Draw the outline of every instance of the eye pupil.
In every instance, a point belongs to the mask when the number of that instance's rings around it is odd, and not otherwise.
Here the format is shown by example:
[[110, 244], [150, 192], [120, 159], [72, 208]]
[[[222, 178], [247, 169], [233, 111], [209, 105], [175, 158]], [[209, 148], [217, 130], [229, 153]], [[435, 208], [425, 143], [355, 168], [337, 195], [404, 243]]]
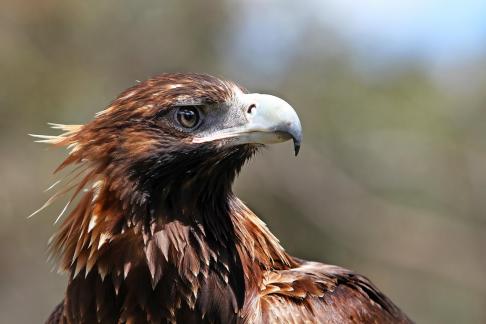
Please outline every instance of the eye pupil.
[[186, 128], [192, 128], [196, 126], [198, 124], [199, 120], [199, 113], [197, 109], [193, 107], [182, 107], [184, 108], [180, 108], [177, 112], [177, 120], [181, 126], [182, 126]]

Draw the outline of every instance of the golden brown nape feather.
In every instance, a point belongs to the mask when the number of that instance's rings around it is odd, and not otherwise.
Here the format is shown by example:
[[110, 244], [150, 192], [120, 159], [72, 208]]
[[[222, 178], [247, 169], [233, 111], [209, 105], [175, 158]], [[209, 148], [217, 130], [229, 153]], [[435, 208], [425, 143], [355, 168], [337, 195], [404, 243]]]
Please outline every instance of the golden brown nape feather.
[[[70, 275], [65, 297], [49, 318], [48, 323], [294, 323], [410, 323], [407, 317], [366, 279], [342, 268], [299, 260], [288, 255], [263, 223], [231, 191], [233, 180], [246, 160], [251, 157], [260, 145], [293, 138], [297, 148], [300, 141], [300, 125], [292, 108], [276, 97], [246, 93], [236, 84], [205, 75], [191, 74], [163, 74], [128, 89], [86, 125], [52, 125], [65, 132], [59, 136], [42, 136], [40, 141], [68, 147], [69, 155], [57, 170], [70, 166], [75, 168], [73, 176], [65, 181], [65, 187], [52, 197], [41, 210], [63, 194], [71, 193], [69, 202], [78, 197], [77, 205], [72, 209], [51, 241], [52, 252], [59, 258], [60, 269]], [[280, 123], [268, 126], [267, 122], [276, 118]]]

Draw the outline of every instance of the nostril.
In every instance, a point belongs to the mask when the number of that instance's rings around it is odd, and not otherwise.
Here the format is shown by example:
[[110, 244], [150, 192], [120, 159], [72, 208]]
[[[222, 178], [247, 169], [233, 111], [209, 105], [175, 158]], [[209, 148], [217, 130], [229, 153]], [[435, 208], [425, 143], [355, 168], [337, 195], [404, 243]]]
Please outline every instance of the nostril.
[[254, 109], [256, 109], [256, 105], [254, 104], [252, 104], [248, 107], [247, 112], [247, 113], [251, 114]]

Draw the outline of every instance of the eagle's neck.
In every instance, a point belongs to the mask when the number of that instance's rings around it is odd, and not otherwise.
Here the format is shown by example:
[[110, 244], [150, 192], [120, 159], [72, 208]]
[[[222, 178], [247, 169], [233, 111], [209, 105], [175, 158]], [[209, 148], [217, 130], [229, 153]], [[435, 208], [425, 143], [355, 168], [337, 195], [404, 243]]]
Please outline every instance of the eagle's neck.
[[[67, 218], [54, 239], [53, 247], [61, 256], [61, 268], [70, 272], [70, 279], [65, 302], [74, 319], [87, 314], [86, 307], [95, 307], [97, 315], [103, 317], [100, 311], [108, 307], [123, 309], [123, 303], [131, 303], [131, 314], [142, 313], [146, 316], [161, 316], [166, 319], [173, 318], [181, 310], [195, 310], [200, 313], [217, 314], [223, 318], [230, 318], [243, 308], [244, 303], [254, 294], [258, 292], [264, 270], [287, 268], [293, 261], [285, 252], [276, 239], [254, 213], [232, 194], [230, 185], [213, 188], [199, 184], [178, 191], [161, 190], [157, 201], [147, 199], [147, 205], [138, 206], [136, 213], [131, 213], [133, 206], [113, 194], [109, 181], [105, 179], [86, 192], [77, 206]], [[93, 300], [91, 306], [79, 303], [78, 296], [85, 294]], [[101, 300], [90, 291], [101, 289], [97, 294], [105, 294], [108, 300]], [[214, 294], [219, 294], [224, 303], [218, 305], [214, 303]], [[115, 300], [115, 304], [107, 304], [109, 298]]]

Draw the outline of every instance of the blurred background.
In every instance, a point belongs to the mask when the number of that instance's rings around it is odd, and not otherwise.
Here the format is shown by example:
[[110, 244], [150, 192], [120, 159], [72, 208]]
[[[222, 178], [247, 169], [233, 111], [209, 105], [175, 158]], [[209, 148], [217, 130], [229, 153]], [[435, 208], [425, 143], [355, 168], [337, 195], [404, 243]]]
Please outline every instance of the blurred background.
[[27, 133], [54, 134], [45, 122], [86, 123], [124, 89], [155, 74], [170, 71], [206, 72], [234, 80], [251, 90], [282, 96], [299, 111], [306, 137], [299, 158], [293, 158], [289, 143], [275, 146], [258, 155], [243, 171], [235, 188], [242, 199], [261, 216], [290, 252], [302, 257], [340, 265], [367, 275], [418, 323], [486, 323], [486, 1], [401, 0], [229, 1], [55, 1], [1, 0], [0, 11], [0, 323], [41, 323], [62, 298], [67, 278], [51, 271], [46, 252], [48, 237], [57, 229], [53, 223], [62, 206], [56, 205], [30, 219], [25, 219], [49, 197], [42, 191], [57, 179], [51, 173], [66, 153], [34, 143]]

